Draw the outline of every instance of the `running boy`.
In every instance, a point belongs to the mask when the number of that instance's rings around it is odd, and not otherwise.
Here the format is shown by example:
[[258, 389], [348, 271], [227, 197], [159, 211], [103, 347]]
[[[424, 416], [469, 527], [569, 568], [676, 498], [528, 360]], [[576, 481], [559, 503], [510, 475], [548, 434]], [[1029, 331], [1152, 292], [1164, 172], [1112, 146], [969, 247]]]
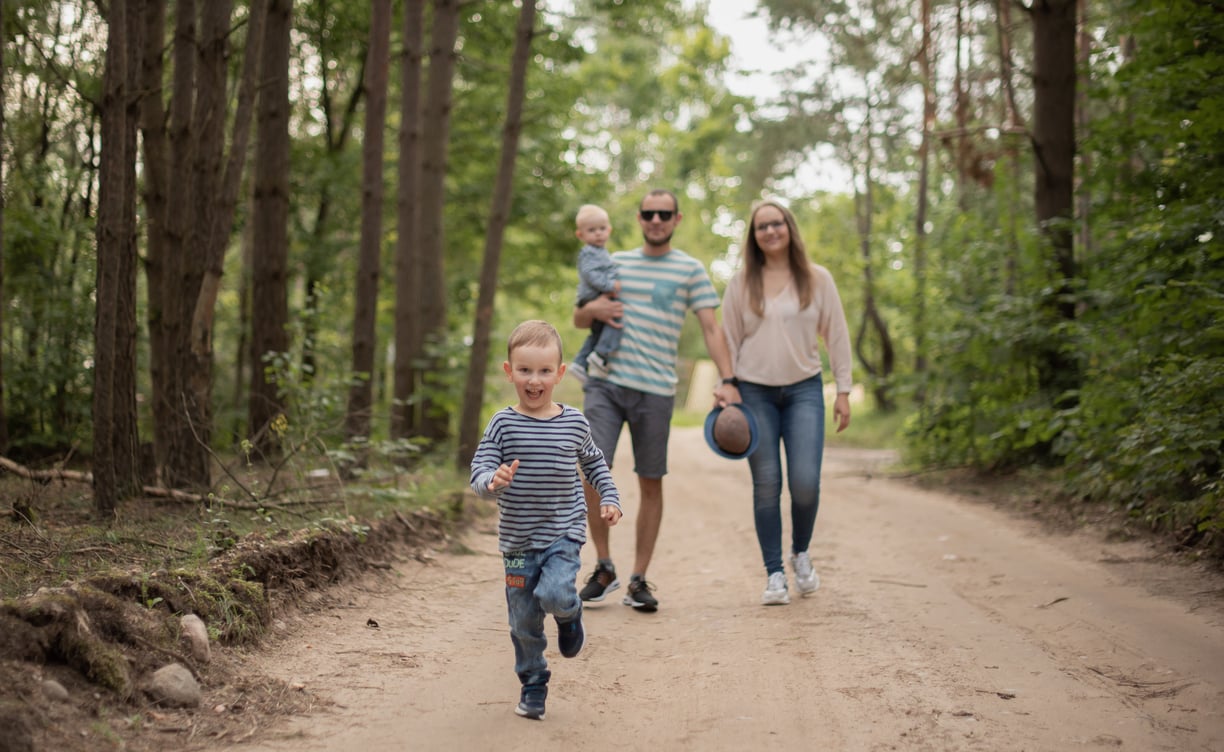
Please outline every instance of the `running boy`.
[[[576, 237], [584, 244], [579, 252], [577, 265], [579, 276], [577, 303], [579, 307], [602, 295], [617, 297], [620, 291], [617, 268], [606, 247], [611, 230], [609, 215], [599, 206], [588, 204], [580, 207], [576, 216]], [[607, 376], [607, 358], [620, 345], [621, 329], [595, 319], [590, 326], [590, 334], [584, 342], [574, 361], [572, 370], [582, 383], [588, 375], [603, 378]]]
[[518, 404], [499, 411], [491, 418], [472, 460], [471, 486], [479, 496], [497, 499], [499, 510], [499, 549], [503, 555], [510, 630], [515, 652], [515, 670], [523, 687], [516, 714], [533, 719], [543, 719], [550, 675], [544, 653], [547, 642], [544, 629], [545, 614], [552, 614], [558, 627], [558, 650], [566, 658], [576, 657], [585, 643], [581, 603], [574, 584], [580, 567], [580, 549], [586, 538], [587, 508], [576, 463], [600, 495], [602, 520], [611, 527], [621, 519], [619, 497], [603, 455], [592, 439], [590, 426], [580, 410], [551, 401], [553, 392], [565, 372], [560, 335], [552, 325], [536, 320], [520, 323], [508, 340], [508, 360], [502, 365], [518, 396]]

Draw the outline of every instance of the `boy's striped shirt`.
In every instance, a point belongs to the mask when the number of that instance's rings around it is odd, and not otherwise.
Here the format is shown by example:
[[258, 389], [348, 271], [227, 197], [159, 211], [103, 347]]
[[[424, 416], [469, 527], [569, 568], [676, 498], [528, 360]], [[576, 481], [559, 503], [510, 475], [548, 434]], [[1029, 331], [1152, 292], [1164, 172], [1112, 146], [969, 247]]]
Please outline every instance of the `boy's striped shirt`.
[[[479, 496], [497, 498], [500, 513], [499, 528], [499, 550], [506, 552], [546, 548], [563, 537], [582, 543], [586, 540], [587, 519], [585, 502], [578, 467], [601, 495], [601, 503], [619, 505], [619, 497], [603, 454], [594, 443], [589, 424], [581, 411], [562, 404], [562, 412], [553, 418], [539, 419], [524, 415], [509, 407], [500, 410], [491, 419], [477, 448], [472, 463], [471, 486]], [[517, 459], [520, 463], [510, 485], [491, 493], [488, 486], [500, 464], [510, 464]]]

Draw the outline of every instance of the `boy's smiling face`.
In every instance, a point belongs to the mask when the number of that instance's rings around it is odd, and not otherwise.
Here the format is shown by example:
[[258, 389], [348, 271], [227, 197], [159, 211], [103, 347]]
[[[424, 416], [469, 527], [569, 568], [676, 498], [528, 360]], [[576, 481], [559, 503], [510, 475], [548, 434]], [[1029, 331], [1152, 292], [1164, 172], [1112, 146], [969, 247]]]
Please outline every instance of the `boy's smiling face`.
[[524, 344], [515, 348], [503, 366], [505, 373], [514, 386], [520, 402], [515, 408], [520, 413], [533, 417], [550, 417], [558, 413], [557, 407], [552, 400], [553, 391], [565, 373], [565, 364], [561, 362], [561, 354], [555, 345]]

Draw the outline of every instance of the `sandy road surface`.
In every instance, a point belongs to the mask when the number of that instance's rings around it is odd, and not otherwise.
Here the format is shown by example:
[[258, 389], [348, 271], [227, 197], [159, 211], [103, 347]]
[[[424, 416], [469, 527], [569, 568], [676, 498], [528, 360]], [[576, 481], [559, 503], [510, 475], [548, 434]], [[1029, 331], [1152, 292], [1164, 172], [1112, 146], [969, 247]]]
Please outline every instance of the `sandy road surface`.
[[[752, 528], [747, 464], [718, 458], [704, 446], [699, 428], [674, 432], [663, 532], [649, 578], [657, 583], [658, 614], [641, 614], [619, 604], [623, 590], [586, 610], [588, 641], [583, 654], [569, 661], [548, 648], [553, 675], [546, 721], [527, 721], [512, 713], [517, 695], [492, 518], [463, 540], [474, 554], [439, 554], [429, 565], [407, 560], [338, 594], [338, 604], [298, 622], [260, 660], [258, 670], [298, 682], [324, 700], [310, 715], [283, 720], [242, 743], [214, 747], [249, 752], [359, 750], [828, 750], [1224, 750], [1224, 613], [1220, 581], [1153, 563], [1141, 546], [1044, 535], [1036, 526], [989, 508], [870, 475], [880, 454], [830, 450], [825, 463], [823, 501], [812, 552], [823, 586], [813, 595], [776, 608], [758, 605], [765, 580]], [[627, 520], [612, 532], [614, 558], [625, 572], [631, 563], [636, 487], [629, 458], [618, 454], [614, 475], [626, 501]]]

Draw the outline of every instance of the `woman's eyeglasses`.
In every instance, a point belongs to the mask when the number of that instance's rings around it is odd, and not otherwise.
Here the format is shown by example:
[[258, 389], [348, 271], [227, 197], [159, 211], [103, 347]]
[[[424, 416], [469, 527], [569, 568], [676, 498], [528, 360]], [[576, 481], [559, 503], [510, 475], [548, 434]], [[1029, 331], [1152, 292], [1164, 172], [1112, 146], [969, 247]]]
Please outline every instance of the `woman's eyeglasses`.
[[755, 225], [755, 230], [758, 232], [765, 232], [771, 230], [779, 230], [786, 226], [785, 222], [781, 220], [773, 220], [775, 221], [762, 222]]
[[673, 210], [640, 210], [639, 215], [643, 220], [648, 222], [653, 220], [656, 214], [662, 222], [670, 221], [675, 213]]

